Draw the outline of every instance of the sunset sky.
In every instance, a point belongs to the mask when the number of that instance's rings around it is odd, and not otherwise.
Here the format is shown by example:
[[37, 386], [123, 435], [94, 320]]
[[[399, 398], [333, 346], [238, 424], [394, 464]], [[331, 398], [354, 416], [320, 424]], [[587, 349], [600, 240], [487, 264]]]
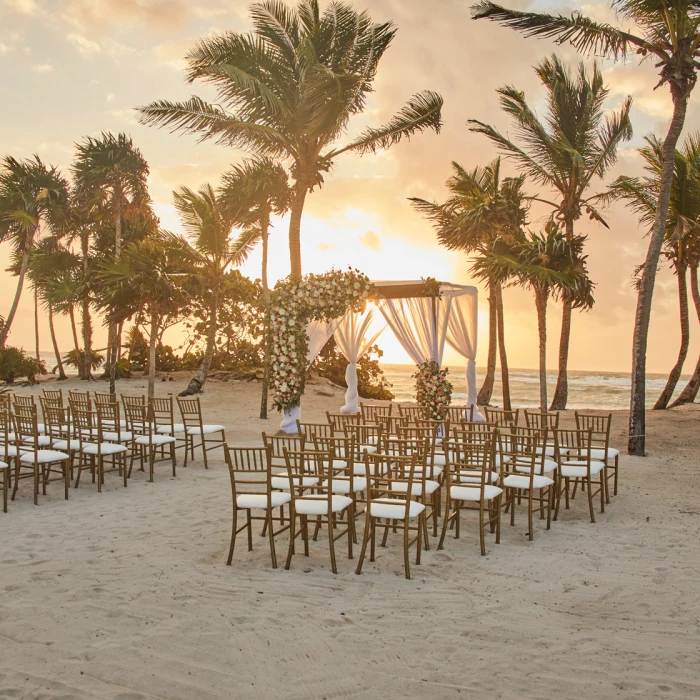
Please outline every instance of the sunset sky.
[[[354, 0], [355, 7], [368, 9], [375, 21], [393, 20], [398, 27], [397, 37], [383, 59], [366, 113], [351, 123], [349, 136], [367, 126], [383, 124], [413, 93], [430, 88], [445, 97], [442, 134], [422, 134], [378, 156], [341, 156], [323, 188], [308, 197], [302, 228], [303, 265], [306, 273], [353, 265], [375, 279], [435, 278], [470, 284], [467, 258], [438, 247], [432, 228], [409, 206], [408, 196], [442, 200], [452, 159], [469, 168], [489, 162], [497, 153], [485, 137], [470, 133], [465, 122], [472, 117], [508, 131], [508, 121], [499, 109], [495, 89], [509, 83], [525, 92], [530, 102], [541, 110], [543, 93], [531, 67], [554, 50], [552, 42], [523, 38], [508, 28], [469, 19], [469, 0]], [[76, 141], [104, 130], [129, 132], [150, 164], [150, 192], [164, 228], [179, 230], [170, 192], [179, 185], [218, 184], [219, 177], [244, 154], [137, 124], [134, 108], [158, 98], [182, 99], [194, 94], [212, 96], [203, 86], [187, 86], [183, 79], [184, 56], [199, 36], [229, 30], [248, 31], [248, 0], [0, 0], [0, 65], [2, 71], [0, 153], [26, 158], [34, 154], [68, 172]], [[570, 366], [575, 369], [629, 371], [635, 296], [630, 283], [633, 268], [643, 261], [647, 242], [633, 215], [619, 205], [608, 211], [609, 230], [582, 219], [577, 231], [588, 234], [589, 267], [597, 286], [594, 310], [574, 317]], [[652, 90], [657, 81], [653, 62], [603, 63], [604, 76], [610, 89], [609, 108], [616, 108], [628, 93], [633, 97], [634, 140], [622, 146], [619, 162], [609, 177], [642, 172], [636, 149], [647, 133], [665, 134], [671, 104], [667, 89]], [[647, 367], [654, 372], [668, 372], [677, 355], [679, 338], [675, 277], [665, 267], [658, 277]], [[505, 291], [507, 342], [512, 366], [536, 367], [537, 341], [534, 301], [528, 291]], [[606, 3], [509, 2], [512, 7], [568, 12], [576, 8], [595, 18], [613, 20]], [[271, 274], [276, 279], [289, 273], [285, 220], [276, 221], [272, 239]], [[33, 348], [31, 294], [25, 294], [9, 343]], [[7, 314], [15, 287], [15, 279], [2, 271], [0, 313]], [[555, 366], [560, 316], [554, 307], [550, 314], [549, 361]], [[388, 334], [379, 339], [389, 362], [409, 361]], [[486, 359], [486, 296], [481, 294], [479, 365]], [[699, 128], [700, 110], [696, 93], [690, 104], [687, 132]], [[687, 371], [692, 371], [700, 346], [694, 321]], [[247, 275], [259, 276], [260, 256], [255, 253], [244, 267]], [[70, 344], [67, 323], [60, 321], [60, 338], [66, 351]], [[569, 48], [555, 49], [569, 62], [580, 60]], [[531, 216], [533, 231], [542, 225], [540, 209]], [[0, 245], [3, 269], [6, 265], [10, 248]], [[48, 327], [42, 326], [44, 349], [49, 351]]]

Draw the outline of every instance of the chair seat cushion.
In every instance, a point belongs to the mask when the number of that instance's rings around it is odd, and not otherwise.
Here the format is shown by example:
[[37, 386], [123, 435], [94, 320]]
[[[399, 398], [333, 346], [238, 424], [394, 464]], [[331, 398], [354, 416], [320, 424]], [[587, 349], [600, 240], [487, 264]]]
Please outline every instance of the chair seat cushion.
[[[523, 489], [529, 489], [530, 485], [530, 476], [511, 475], [506, 476], [503, 482], [503, 486], [510, 488]], [[554, 482], [551, 478], [536, 474], [533, 478], [533, 488], [544, 488], [553, 484]]]
[[[370, 462], [369, 469], [369, 473], [373, 476], [378, 474], [382, 475], [386, 473], [387, 469], [386, 464], [382, 462], [378, 465], [374, 462]], [[360, 462], [355, 462], [353, 466], [353, 474], [356, 476], [366, 476], [366, 466], [363, 460]], [[380, 468], [377, 470], [377, 466]]]
[[[544, 446], [544, 453], [546, 457], [550, 457], [554, 456], [555, 452], [555, 446], [552, 444], [548, 444]], [[542, 455], [543, 449], [541, 446], [535, 450], [538, 455]]]
[[10, 467], [4, 462], [0, 461], [0, 470], [8, 469]]
[[80, 450], [80, 442], [77, 438], [73, 438], [69, 440], [61, 439], [55, 440], [52, 445], [53, 448], [60, 451], [71, 450]]
[[[542, 464], [541, 458], [536, 459], [535, 464], [535, 472], [539, 474], [549, 474], [555, 471], [558, 467], [558, 462], [545, 458]], [[531, 466], [530, 460], [526, 460], [521, 466], [517, 458], [514, 464], [516, 470], [520, 472], [529, 473]]]
[[[51, 437], [47, 435], [37, 435], [37, 444], [41, 447], [49, 447], [51, 444]], [[20, 437], [24, 443], [30, 444], [34, 442], [34, 438], [30, 436], [24, 436], [24, 435]]]
[[188, 427], [186, 431], [189, 435], [210, 434], [219, 432], [223, 432], [225, 430], [225, 426], [217, 424], [212, 424], [206, 425], [206, 424], [201, 428], [198, 426], [192, 426]]
[[[333, 489], [333, 493], [347, 494], [350, 493], [350, 479], [346, 477], [334, 477], [332, 483]], [[353, 477], [353, 492], [357, 493], [363, 491], [367, 488], [367, 482], [366, 478], [360, 477]], [[322, 485], [324, 488], [328, 488], [328, 482], [324, 481]]]
[[[40, 449], [36, 454], [38, 463], [48, 463], [61, 461], [70, 459], [69, 455], [57, 450], [52, 450]], [[34, 454], [33, 450], [28, 452], [22, 452], [19, 457], [20, 461], [27, 463], [34, 463]]]
[[[20, 452], [15, 445], [9, 445], [5, 448], [4, 446], [0, 446], [0, 454], [4, 454], [5, 457], [16, 457]], [[28, 450], [24, 449], [21, 452], [25, 452]]]
[[181, 423], [175, 423], [172, 427], [169, 425], [156, 425], [156, 431], [160, 434], [164, 434], [183, 433], [185, 430], [185, 426]]
[[[428, 465], [426, 468], [426, 477], [430, 479], [434, 479], [440, 476], [443, 471], [443, 467], [436, 465], [432, 466]], [[423, 470], [423, 465], [416, 465], [415, 472], [422, 474]]]
[[[322, 515], [328, 512], [329, 508], [329, 497], [326, 495], [310, 495], [295, 499], [295, 507], [296, 513], [306, 515]], [[334, 513], [342, 511], [352, 504], [352, 499], [346, 496], [334, 494], [330, 496], [330, 510]]]
[[[602, 460], [606, 458], [606, 453], [605, 449], [599, 448], [592, 448], [591, 451], [591, 460]], [[619, 449], [609, 447], [607, 450], [607, 459], [613, 459], [619, 455]]]
[[[587, 467], [585, 462], [579, 461], [570, 461], [562, 463], [561, 468], [561, 475], [570, 478], [579, 478], [587, 476]], [[590, 471], [591, 475], [598, 475], [604, 468], [604, 463], [597, 461], [591, 461], [590, 466]]]
[[133, 440], [133, 432], [123, 430], [119, 432], [105, 431], [101, 434], [104, 440], [110, 442], [125, 442]]
[[127, 451], [127, 447], [117, 443], [104, 442], [100, 444], [92, 443], [83, 443], [81, 451], [85, 454], [92, 455], [96, 455], [100, 454], [105, 455], [109, 455], [123, 453]]
[[142, 436], [137, 436], [134, 441], [137, 445], [147, 445], [151, 444], [157, 446], [168, 444], [176, 442], [176, 438], [169, 435], [165, 435], [153, 434], [150, 438], [146, 435]]
[[[477, 470], [461, 470], [458, 475], [459, 481], [463, 483], [481, 483], [481, 472]], [[491, 471], [487, 476], [486, 480], [492, 483], [496, 483], [499, 478], [499, 473]]]
[[288, 503], [291, 501], [291, 494], [278, 491], [270, 493], [269, 502], [267, 494], [241, 494], [236, 497], [236, 503], [238, 508], [247, 509], [257, 508], [264, 509], [268, 508], [268, 502], [271, 507], [279, 507]]
[[[408, 489], [408, 482], [392, 482], [390, 491], [398, 493], [407, 493]], [[429, 495], [435, 492], [439, 487], [440, 485], [437, 481], [425, 479], [425, 493]], [[419, 479], [411, 484], [411, 496], [418, 496], [422, 494], [422, 484]]]
[[439, 466], [445, 466], [447, 461], [445, 454], [441, 452], [439, 453], [436, 451], [433, 457], [433, 464]]
[[[377, 499], [370, 502], [370, 515], [374, 517], [401, 520], [405, 520], [406, 510], [405, 500], [388, 499]], [[425, 511], [425, 505], [415, 501], [409, 501], [409, 510], [408, 517], [413, 518], [417, 517]]]
[[[481, 490], [479, 487], [457, 486], [450, 487], [450, 495], [453, 500], [479, 502], [481, 498]], [[501, 488], [491, 485], [484, 485], [484, 500], [490, 500], [499, 496], [502, 492]]]
[[[271, 479], [271, 484], [272, 488], [282, 490], [288, 490], [290, 486], [290, 482], [288, 476], [273, 476]], [[320, 482], [319, 478], [314, 476], [305, 476], [301, 478], [301, 485], [310, 487], [315, 486]], [[298, 486], [300, 477], [293, 477], [294, 484]]]

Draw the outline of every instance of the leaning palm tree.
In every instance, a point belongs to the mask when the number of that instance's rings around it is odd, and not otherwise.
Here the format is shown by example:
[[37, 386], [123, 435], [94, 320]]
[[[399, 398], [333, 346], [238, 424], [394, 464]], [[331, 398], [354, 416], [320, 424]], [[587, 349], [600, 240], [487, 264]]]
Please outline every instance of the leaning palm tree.
[[492, 277], [504, 284], [513, 284], [531, 289], [534, 293], [538, 324], [539, 352], [540, 407], [543, 412], [547, 410], [547, 377], [546, 354], [547, 332], [546, 318], [548, 299], [557, 299], [565, 293], [575, 300], [576, 308], [590, 309], [593, 304], [593, 285], [588, 275], [586, 257], [583, 253], [585, 237], [576, 235], [571, 238], [563, 234], [559, 227], [550, 220], [543, 234], [531, 234], [524, 240], [509, 244], [501, 239], [496, 240], [475, 262], [471, 270], [481, 279]]
[[[237, 226], [243, 228], [238, 244], [243, 246], [252, 239], [259, 237], [262, 245], [262, 259], [261, 278], [265, 305], [266, 329], [268, 328], [271, 309], [271, 301], [268, 280], [268, 255], [270, 220], [272, 215], [282, 215], [288, 210], [291, 203], [292, 192], [289, 187], [287, 174], [282, 166], [268, 158], [258, 158], [245, 161], [224, 175], [218, 196], [222, 205], [233, 217]], [[265, 349], [265, 356], [261, 398], [260, 419], [266, 419], [268, 406], [269, 362], [270, 345], [267, 332], [264, 339]]]
[[18, 260], [16, 271], [18, 282], [13, 302], [0, 330], [0, 348], [4, 347], [16, 314], [32, 253], [40, 238], [43, 227], [50, 235], [60, 235], [65, 227], [69, 189], [67, 182], [55, 167], [46, 165], [36, 156], [29, 160], [19, 160], [7, 155], [0, 162], [0, 242], [9, 241], [12, 246], [12, 256]]
[[[665, 232], [664, 257], [671, 263], [677, 280], [680, 312], [681, 342], [678, 358], [668, 377], [667, 383], [654, 406], [655, 411], [667, 408], [682, 372], [688, 349], [690, 337], [687, 280], [688, 267], [697, 260], [700, 231], [700, 158], [700, 133], [688, 135], [681, 149], [676, 149], [673, 178]], [[656, 136], [648, 136], [644, 147], [639, 149], [647, 175], [641, 178], [621, 176], [612, 183], [604, 196], [605, 200], [623, 200], [638, 215], [640, 223], [651, 230], [654, 224], [663, 168], [663, 143]]]
[[[566, 236], [573, 239], [575, 223], [584, 213], [608, 227], [597, 209], [589, 191], [593, 181], [602, 177], [616, 160], [617, 148], [620, 142], [631, 138], [632, 130], [630, 119], [631, 98], [627, 98], [617, 112], [605, 114], [603, 109], [608, 93], [598, 66], [594, 64], [591, 74], [581, 62], [575, 75], [555, 55], [542, 61], [535, 69], [547, 92], [546, 118], [543, 122], [527, 103], [524, 93], [512, 87], [499, 88], [501, 106], [511, 117], [515, 127], [516, 138], [512, 140], [491, 126], [471, 119], [472, 131], [484, 134], [534, 182], [552, 189], [557, 195], [555, 201], [541, 200], [552, 207], [555, 219], [563, 225]], [[567, 373], [572, 310], [574, 300], [564, 292], [558, 378], [551, 408], [556, 411], [566, 408], [568, 393]]]
[[[433, 222], [439, 243], [450, 250], [460, 250], [470, 254], [482, 255], [496, 239], [502, 239], [509, 245], [523, 238], [522, 228], [527, 222], [527, 207], [523, 191], [524, 177], [512, 178], [501, 178], [501, 164], [499, 157], [485, 166], [468, 171], [453, 161], [454, 174], [446, 183], [451, 196], [441, 205], [414, 197], [410, 200], [415, 208]], [[510, 396], [507, 357], [505, 345], [501, 283], [499, 278], [486, 276], [489, 293], [489, 345], [486, 377], [477, 397], [478, 405], [488, 405], [492, 395], [495, 376], [497, 346], [500, 352], [500, 358], [504, 408], [510, 410]]]
[[232, 240], [231, 235], [236, 225], [236, 217], [222, 205], [211, 185], [205, 184], [196, 192], [185, 186], [174, 192], [174, 203], [184, 229], [189, 238], [187, 248], [190, 263], [200, 283], [200, 291], [209, 303], [209, 318], [205, 350], [200, 368], [180, 395], [185, 396], [199, 393], [206, 382], [215, 349], [218, 324], [219, 300], [222, 282], [227, 271], [230, 267], [239, 265], [247, 258], [259, 235], [256, 230]]
[[345, 2], [334, 1], [321, 13], [318, 0], [301, 0], [295, 9], [278, 0], [266, 0], [250, 6], [253, 33], [245, 34], [231, 32], [201, 39], [187, 56], [189, 65], [186, 76], [189, 83], [199, 80], [216, 88], [217, 104], [211, 104], [195, 96], [183, 103], [160, 100], [140, 108], [141, 122], [215, 141], [223, 145], [288, 161], [293, 182], [289, 236], [291, 275], [302, 276], [300, 240], [301, 220], [307, 194], [321, 184], [338, 156], [347, 152], [366, 154], [385, 149], [423, 130], [440, 130], [442, 98], [429, 90], [413, 96], [393, 118], [379, 128], [368, 128], [341, 147], [335, 144], [346, 132], [350, 118], [364, 110], [380, 60], [397, 32], [392, 22], [374, 23], [366, 12], [358, 12]]
[[689, 98], [697, 80], [698, 59], [700, 55], [700, 14], [696, 0], [674, 0], [670, 2], [655, 0], [612, 0], [612, 6], [625, 21], [634, 26], [630, 32], [605, 23], [595, 22], [577, 12], [567, 16], [509, 10], [486, 0], [472, 6], [474, 19], [487, 18], [511, 27], [529, 36], [552, 38], [559, 43], [570, 43], [581, 53], [602, 55], [618, 60], [637, 53], [642, 59], [653, 58], [660, 77], [657, 87], [668, 84], [674, 105], [673, 114], [663, 145], [663, 164], [660, 189], [657, 197], [655, 218], [646, 259], [640, 277], [633, 343], [632, 384], [628, 450], [630, 454], [645, 455], [645, 398], [646, 352], [655, 278], [664, 238], [673, 177], [675, 149], [684, 125]]
[[[88, 137], [77, 146], [77, 155], [72, 170], [77, 196], [85, 201], [100, 202], [105, 216], [111, 218], [114, 233], [113, 242], [114, 261], [118, 260], [121, 252], [123, 220], [129, 209], [141, 207], [149, 201], [147, 186], [148, 166], [140, 151], [134, 147], [132, 139], [123, 133], [116, 135], [104, 131], [99, 138]], [[109, 319], [107, 366], [110, 380], [110, 393], [115, 394], [116, 369], [119, 345], [118, 326], [114, 319]]]

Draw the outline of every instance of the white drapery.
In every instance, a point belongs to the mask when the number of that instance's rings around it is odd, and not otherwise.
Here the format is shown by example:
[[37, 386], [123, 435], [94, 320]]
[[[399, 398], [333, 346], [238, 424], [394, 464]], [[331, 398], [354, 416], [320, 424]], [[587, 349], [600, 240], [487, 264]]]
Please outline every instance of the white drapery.
[[340, 413], [354, 414], [359, 412], [359, 397], [357, 385], [357, 363], [387, 326], [383, 326], [372, 335], [367, 335], [374, 317], [374, 308], [369, 306], [361, 315], [350, 311], [343, 318], [335, 331], [334, 336], [338, 347], [349, 363], [346, 369], [345, 377], [347, 385], [345, 397], [345, 404], [340, 409]]
[[[340, 322], [340, 318], [329, 322], [316, 320], [312, 321], [307, 325], [306, 330], [309, 341], [308, 345], [307, 360], [305, 369], [311, 365], [336, 329]], [[297, 434], [297, 429], [296, 421], [301, 418], [301, 412], [300, 405], [284, 410], [280, 426], [280, 430], [288, 434]]]

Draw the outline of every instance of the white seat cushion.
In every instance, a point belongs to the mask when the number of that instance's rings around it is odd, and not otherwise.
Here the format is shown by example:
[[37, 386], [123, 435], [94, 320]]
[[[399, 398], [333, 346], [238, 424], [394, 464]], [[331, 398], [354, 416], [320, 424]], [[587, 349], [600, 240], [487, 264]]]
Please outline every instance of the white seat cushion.
[[[8, 438], [7, 438], [9, 442], [13, 442], [16, 440], [16, 436], [14, 432], [10, 432], [12, 433], [9, 433]], [[0, 440], [4, 441], [5, 437], [4, 433], [0, 432]]]
[[101, 453], [103, 455], [111, 455], [126, 452], [127, 450], [126, 446], [116, 443], [104, 442], [98, 445], [94, 443], [83, 443], [82, 449], [82, 453], [90, 455], [97, 455]]
[[[157, 446], [168, 444], [176, 442], [176, 438], [172, 436], [168, 435], [163, 435], [153, 434], [150, 439], [150, 444]], [[137, 445], [149, 445], [149, 436], [137, 436], [134, 441]]]
[[446, 456], [441, 452], [442, 453], [435, 452], [433, 459], [433, 463], [434, 465], [445, 466], [446, 462]]
[[204, 425], [202, 429], [198, 426], [188, 427], [186, 432], [191, 435], [210, 434], [218, 432], [222, 432], [225, 430], [225, 426], [216, 424], [211, 424], [209, 425]]
[[[550, 457], [554, 456], [555, 452], [555, 446], [552, 444], [547, 444], [544, 448], [544, 452], [545, 456]], [[536, 454], [541, 455], [543, 451], [543, 449], [541, 446], [536, 448]]]
[[[335, 477], [333, 480], [333, 493], [348, 494], [350, 491], [350, 479], [346, 477]], [[366, 478], [360, 477], [353, 477], [353, 492], [357, 493], [363, 491], [367, 488], [367, 482]], [[326, 481], [322, 484], [324, 488], [328, 488], [328, 482]]]
[[[405, 494], [408, 490], [408, 482], [392, 482], [391, 487], [392, 492], [401, 493]], [[435, 492], [440, 486], [437, 481], [425, 479], [425, 493], [429, 495]], [[422, 485], [419, 480], [413, 482], [411, 486], [411, 496], [419, 496], [422, 492]]]
[[[579, 478], [587, 476], [587, 470], [586, 463], [581, 461], [569, 461], [571, 462], [566, 462], [561, 465], [561, 475], [570, 478]], [[603, 462], [595, 461], [591, 461], [590, 466], [590, 471], [591, 475], [597, 475], [602, 471], [605, 466]]]
[[[404, 520], [406, 507], [405, 501], [397, 499], [377, 499], [370, 502], [370, 515], [375, 517], [399, 520]], [[409, 512], [408, 517], [413, 518], [418, 517], [425, 509], [425, 505], [415, 501], [409, 501]]]
[[70, 450], [80, 450], [80, 443], [78, 439], [74, 438], [68, 440], [62, 439], [54, 440], [52, 447], [57, 450], [61, 451]]
[[[306, 515], [322, 515], [328, 512], [329, 506], [329, 498], [325, 495], [309, 495], [295, 500], [295, 507], [296, 513]], [[330, 510], [334, 513], [342, 511], [352, 504], [352, 499], [346, 496], [333, 494], [330, 498]]]
[[[529, 489], [530, 480], [530, 476], [508, 475], [503, 482], [503, 486], [510, 488], [525, 489]], [[551, 478], [536, 474], [533, 478], [533, 488], [543, 488], [551, 485], [555, 482]]]
[[[452, 486], [450, 489], [450, 495], [453, 500], [457, 500], [477, 502], [481, 500], [481, 489], [478, 487]], [[492, 485], [484, 485], [484, 500], [490, 500], [498, 496], [502, 493], [502, 489]]]
[[[56, 450], [50, 450], [40, 449], [37, 453], [37, 462], [44, 463], [56, 462], [70, 459], [69, 455]], [[34, 451], [29, 452], [22, 452], [20, 455], [20, 461], [30, 463], [34, 463]]]
[[[603, 449], [592, 448], [591, 451], [591, 460], [601, 460], [605, 459], [606, 455], [606, 451]], [[607, 459], [613, 459], [619, 455], [619, 450], [609, 447], [607, 450]]]
[[38, 433], [44, 433], [45, 431], [45, 425], [42, 423], [38, 423], [37, 425], [37, 429]]
[[[273, 489], [288, 490], [290, 485], [289, 478], [286, 476], [273, 476], [271, 479], [271, 485]], [[320, 482], [319, 478], [314, 476], [304, 476], [301, 481], [301, 485], [310, 487], [315, 486]], [[299, 485], [299, 477], [297, 476], [293, 478], [295, 485]]]
[[[236, 503], [239, 508], [246, 509], [256, 508], [265, 509], [268, 507], [268, 498], [266, 494], [243, 494], [236, 497]], [[291, 501], [291, 494], [278, 491], [270, 494], [269, 504], [273, 507], [279, 507], [288, 503]]]
[[[366, 476], [366, 466], [363, 460], [360, 462], [355, 462], [353, 466], [353, 474], [356, 476]], [[373, 462], [370, 462], [369, 469], [369, 473], [373, 476], [377, 474], [377, 464]], [[381, 475], [386, 473], [387, 467], [385, 463], [381, 462], [379, 465], [379, 474]]]
[[[463, 483], [481, 483], [481, 472], [476, 470], [460, 470], [459, 475], [459, 481]], [[487, 481], [491, 483], [496, 483], [499, 478], [499, 473], [491, 471], [487, 477]]]
[[128, 431], [120, 431], [119, 433], [115, 432], [107, 431], [103, 432], [102, 436], [105, 441], [116, 442], [116, 441], [125, 442], [130, 441], [134, 438], [132, 432]]
[[[556, 461], [544, 458], [544, 464], [542, 464], [541, 457], [535, 460], [535, 469], [536, 473], [540, 473], [549, 474], [555, 471], [559, 467]], [[518, 463], [517, 458], [514, 466], [517, 471], [525, 473], [529, 473], [531, 465], [530, 460], [525, 460], [525, 463], [521, 467]]]
[[[46, 435], [37, 435], [37, 444], [41, 447], [47, 447], [51, 445], [51, 437]], [[27, 436], [21, 436], [22, 441], [29, 444], [34, 442], [34, 438]]]
[[[442, 466], [434, 465], [436, 466], [427, 466], [426, 477], [430, 479], [434, 479], [438, 477], [442, 474], [443, 470]], [[416, 465], [415, 472], [422, 474], [423, 470], [423, 465]]]
[[8, 469], [9, 468], [8, 464], [5, 463], [0, 461], [0, 470]]
[[5, 453], [4, 456], [7, 457], [16, 457], [19, 453], [28, 451], [25, 449], [19, 451], [17, 447], [13, 445], [8, 445], [6, 449], [4, 447], [0, 447], [0, 454]]
[[185, 430], [184, 425], [180, 423], [176, 423], [172, 426], [172, 430], [170, 425], [157, 425], [156, 428], [157, 432], [161, 434], [167, 434], [178, 433], [183, 433]]

